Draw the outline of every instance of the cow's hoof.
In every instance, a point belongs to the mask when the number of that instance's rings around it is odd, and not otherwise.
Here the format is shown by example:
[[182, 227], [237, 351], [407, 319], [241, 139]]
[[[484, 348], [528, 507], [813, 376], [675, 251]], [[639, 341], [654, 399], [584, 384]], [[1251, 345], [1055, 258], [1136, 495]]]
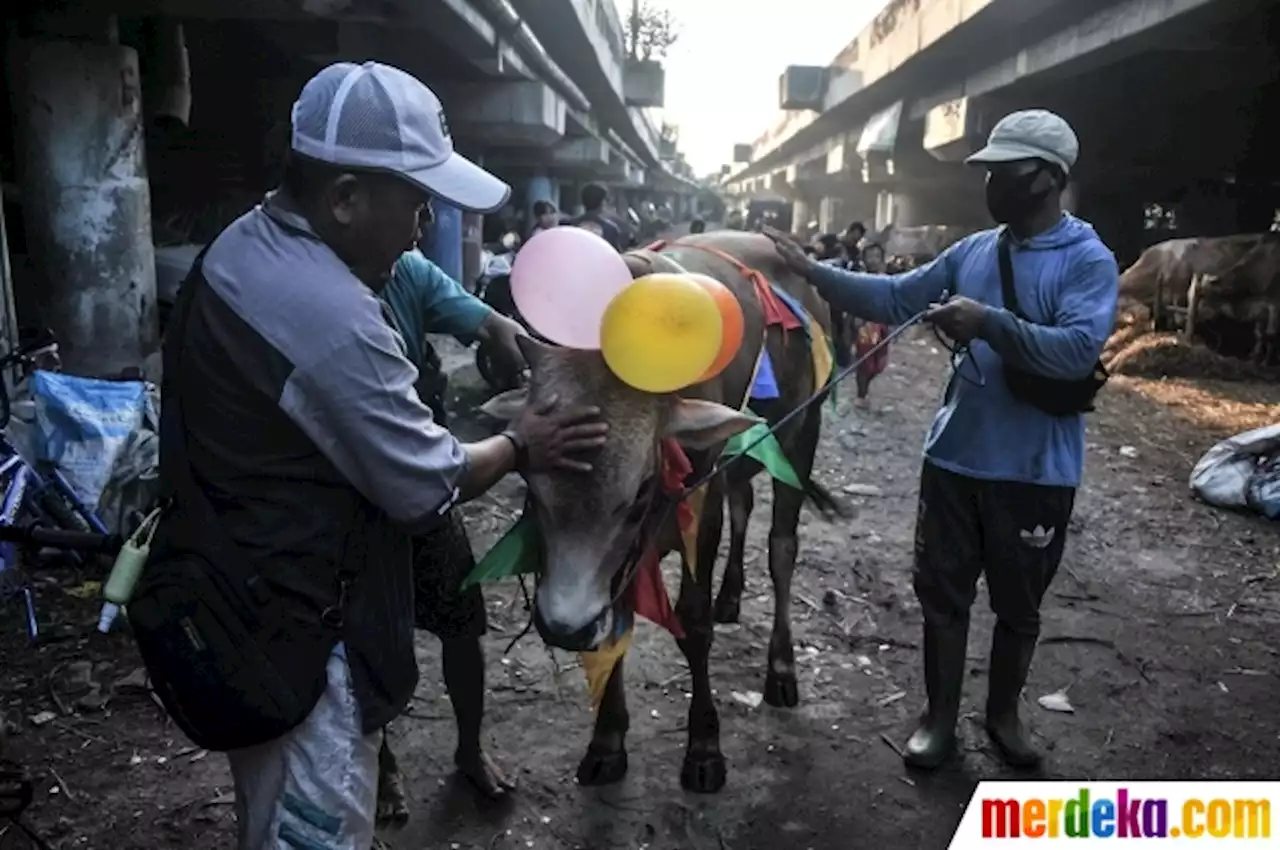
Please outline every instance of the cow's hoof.
[[721, 595], [716, 600], [713, 611], [714, 622], [724, 624], [735, 624], [739, 622], [740, 616], [740, 597], [735, 596], [731, 598]]
[[408, 823], [410, 815], [407, 803], [407, 797], [399, 772], [385, 773], [380, 776], [377, 798], [376, 823], [379, 829], [401, 828]]
[[782, 708], [795, 708], [799, 702], [798, 683], [794, 674], [781, 674], [770, 671], [767, 675], [763, 695], [764, 701], [771, 706]]
[[684, 789], [695, 793], [710, 794], [719, 792], [726, 784], [727, 774], [726, 763], [722, 753], [704, 753], [702, 754], [686, 754], [681, 771], [681, 784]]
[[626, 750], [608, 751], [590, 748], [578, 766], [577, 777], [580, 786], [602, 786], [620, 782], [626, 775], [628, 768], [628, 762]]

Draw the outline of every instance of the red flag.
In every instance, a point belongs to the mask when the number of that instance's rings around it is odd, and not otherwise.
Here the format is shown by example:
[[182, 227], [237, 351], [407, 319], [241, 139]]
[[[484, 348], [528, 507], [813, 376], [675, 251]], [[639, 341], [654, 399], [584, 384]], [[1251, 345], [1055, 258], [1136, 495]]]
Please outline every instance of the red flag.
[[[638, 566], [632, 586], [635, 613], [668, 630], [677, 640], [685, 636], [683, 627], [673, 609], [661, 574], [659, 553], [653, 548], [649, 548]], [[661, 485], [668, 496], [679, 499], [682, 495], [684, 482], [692, 472], [692, 466], [683, 450], [674, 438], [662, 439], [660, 465]], [[692, 507], [682, 499], [677, 505], [676, 516], [682, 534], [694, 521]], [[661, 533], [658, 528], [653, 533]]]

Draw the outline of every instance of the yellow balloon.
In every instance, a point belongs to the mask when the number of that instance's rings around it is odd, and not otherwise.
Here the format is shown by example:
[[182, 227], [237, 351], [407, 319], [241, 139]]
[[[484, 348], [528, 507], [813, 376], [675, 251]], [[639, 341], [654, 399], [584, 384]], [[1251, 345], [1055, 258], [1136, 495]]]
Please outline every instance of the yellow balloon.
[[721, 348], [723, 325], [720, 311], [714, 299], [703, 286], [683, 275], [655, 274], [636, 279], [608, 303], [601, 324], [601, 350], [606, 363], [617, 377], [634, 388], [651, 393], [673, 392], [696, 383], [712, 364]]

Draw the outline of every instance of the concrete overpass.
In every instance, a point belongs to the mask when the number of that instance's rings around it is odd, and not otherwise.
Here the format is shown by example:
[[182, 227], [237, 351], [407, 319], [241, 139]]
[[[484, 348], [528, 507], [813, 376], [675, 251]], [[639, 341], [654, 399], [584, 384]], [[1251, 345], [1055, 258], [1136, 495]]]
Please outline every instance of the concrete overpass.
[[[67, 368], [85, 374], [109, 374], [141, 363], [156, 344], [155, 248], [207, 240], [275, 183], [287, 144], [289, 107], [303, 84], [317, 69], [333, 61], [374, 59], [394, 64], [425, 80], [442, 97], [458, 149], [512, 182], [516, 207], [548, 199], [572, 211], [580, 184], [595, 180], [611, 186], [622, 205], [652, 199], [682, 213], [698, 187], [671, 140], [660, 137], [649, 110], [662, 102], [661, 68], [623, 55], [622, 26], [612, 0], [468, 0], [67, 0], [58, 4], [21, 0], [7, 9], [0, 49], [8, 98], [0, 100], [0, 175], [9, 222], [0, 216], [0, 335], [11, 338], [16, 322], [49, 324], [64, 339]], [[467, 281], [477, 273], [482, 220], [437, 206], [436, 249], [445, 270]]]
[[738, 199], [773, 195], [793, 200], [797, 225], [815, 219], [824, 230], [842, 229], [852, 219], [903, 226], [941, 224], [977, 228], [989, 223], [982, 207], [981, 174], [959, 162], [979, 147], [994, 121], [1014, 108], [1043, 107], [1059, 112], [1077, 128], [1083, 148], [1071, 199], [1078, 213], [1093, 221], [1122, 259], [1132, 258], [1143, 245], [1172, 230], [1185, 235], [1268, 229], [1278, 208], [1280, 125], [1269, 119], [1279, 108], [1276, 39], [1280, 32], [1280, 4], [1263, 0], [894, 0], [826, 68], [789, 68], [782, 77], [779, 119], [752, 145], [735, 151], [740, 161], [725, 179], [726, 189]]

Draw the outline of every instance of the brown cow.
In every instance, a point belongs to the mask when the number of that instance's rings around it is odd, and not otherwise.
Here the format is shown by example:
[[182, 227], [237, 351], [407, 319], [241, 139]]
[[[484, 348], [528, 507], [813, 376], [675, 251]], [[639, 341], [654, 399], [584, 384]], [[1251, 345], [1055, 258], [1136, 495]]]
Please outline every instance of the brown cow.
[[[636, 252], [626, 257], [634, 275], [685, 270], [709, 275], [727, 284], [743, 305], [746, 339], [737, 357], [719, 377], [677, 395], [653, 395], [630, 388], [612, 374], [599, 353], [561, 349], [528, 340], [524, 346], [531, 370], [530, 387], [492, 399], [484, 411], [508, 419], [522, 404], [557, 395], [567, 404], [589, 403], [600, 407], [612, 430], [590, 476], [540, 474], [529, 477], [529, 495], [542, 533], [544, 562], [534, 604], [534, 622], [547, 644], [572, 651], [595, 650], [612, 629], [624, 562], [639, 534], [652, 534], [661, 554], [680, 549], [674, 523], [663, 529], [645, 530], [646, 506], [658, 472], [658, 440], [673, 436], [685, 447], [697, 478], [711, 469], [728, 438], [755, 423], [737, 409], [749, 390], [764, 331], [764, 316], [750, 283], [731, 262], [690, 246], [703, 245], [720, 249], [785, 286], [827, 330], [830, 316], [810, 286], [783, 268], [770, 241], [759, 234], [724, 231], [686, 237], [658, 253]], [[687, 748], [681, 775], [683, 787], [707, 794], [721, 789], [727, 776], [707, 667], [714, 621], [737, 621], [742, 590], [745, 534], [752, 507], [751, 479], [761, 468], [746, 458], [709, 482], [696, 543], [697, 578], [684, 569], [676, 609], [686, 636], [678, 642], [690, 666], [692, 681]], [[768, 562], [775, 592], [775, 610], [763, 698], [771, 705], [793, 707], [799, 700], [790, 623], [790, 587], [798, 549], [797, 532], [802, 501], [807, 494], [825, 511], [837, 508], [830, 496], [809, 481], [805, 494], [775, 482]], [[609, 679], [589, 746], [577, 772], [584, 786], [621, 781], [627, 769], [625, 735], [629, 725], [622, 665], [620, 660]], [[774, 422], [817, 390], [810, 347], [802, 332], [773, 329], [766, 336], [781, 397], [757, 410]], [[808, 483], [821, 423], [820, 406], [815, 404], [778, 433], [779, 441], [800, 478]], [[728, 566], [713, 614], [712, 575], [720, 541], [726, 494], [730, 505], [731, 540]]]
[[1226, 237], [1202, 237], [1171, 239], [1149, 247], [1120, 277], [1119, 292], [1123, 311], [1125, 306], [1144, 305], [1151, 309], [1153, 318], [1163, 327], [1161, 319], [1168, 307], [1186, 306], [1191, 282], [1196, 275], [1221, 275], [1233, 266], [1262, 239], [1261, 234], [1240, 234]]
[[[1235, 264], [1220, 275], [1202, 274], [1194, 279], [1189, 300], [1188, 334], [1194, 334], [1216, 319], [1223, 319], [1251, 328], [1254, 339], [1250, 358], [1257, 362], [1267, 362], [1272, 358], [1280, 332], [1280, 235], [1267, 234]], [[1218, 340], [1218, 348], [1222, 348], [1222, 340]]]

